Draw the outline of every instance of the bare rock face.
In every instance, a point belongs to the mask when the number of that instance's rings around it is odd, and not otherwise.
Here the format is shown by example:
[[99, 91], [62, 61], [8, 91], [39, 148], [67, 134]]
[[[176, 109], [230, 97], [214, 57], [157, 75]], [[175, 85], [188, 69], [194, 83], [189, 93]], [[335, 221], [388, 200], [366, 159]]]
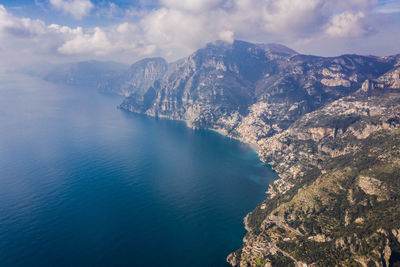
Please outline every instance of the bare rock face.
[[350, 87], [351, 85], [350, 81], [343, 79], [339, 78], [333, 79], [327, 79], [325, 78], [321, 80], [321, 83], [327, 86], [333, 87], [337, 86]]
[[167, 70], [168, 66], [167, 62], [161, 58], [150, 58], [141, 60], [135, 63], [127, 70], [123, 73], [109, 80], [103, 82], [98, 84], [98, 89], [103, 92], [110, 92], [119, 94], [127, 97], [133, 94], [140, 96], [146, 93], [153, 84], [154, 82], [163, 77], [163, 76]]
[[400, 244], [400, 229], [393, 229], [392, 232], [394, 236]]
[[373, 195], [377, 196], [377, 200], [379, 201], [383, 201], [388, 199], [387, 189], [384, 183], [377, 179], [372, 177], [364, 176], [360, 175], [358, 179], [357, 183], [359, 187], [360, 187], [362, 191], [369, 195]]
[[361, 90], [365, 92], [367, 92], [372, 89], [374, 89], [374, 87], [373, 83], [369, 80], [367, 80], [369, 79], [365, 80], [363, 84], [362, 83], [362, 87]]
[[386, 87], [394, 89], [399, 89], [400, 87], [400, 67], [397, 67], [397, 68], [387, 73], [379, 78], [378, 81], [380, 83], [381, 87]]
[[391, 257], [392, 251], [389, 245], [389, 240], [387, 239], [386, 245], [383, 252], [383, 257], [385, 262], [385, 266], [390, 266], [389, 262]]

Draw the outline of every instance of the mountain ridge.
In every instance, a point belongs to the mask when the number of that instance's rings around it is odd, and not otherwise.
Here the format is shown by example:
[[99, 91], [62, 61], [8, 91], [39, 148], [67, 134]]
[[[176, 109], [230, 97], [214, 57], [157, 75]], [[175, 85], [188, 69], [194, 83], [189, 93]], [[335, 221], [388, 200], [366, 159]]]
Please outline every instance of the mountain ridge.
[[[356, 90], [365, 78], [375, 78], [382, 73], [372, 70], [367, 70], [367, 74], [347, 69], [345, 73], [339, 75], [325, 68], [325, 73], [318, 73], [318, 69], [327, 64], [332, 64], [341, 69], [341, 65], [331, 61], [341, 61], [343, 66], [350, 56], [342, 56], [335, 58], [325, 58], [295, 54], [283, 56], [279, 54], [272, 54], [256, 45], [236, 40], [233, 44], [226, 44], [220, 45], [210, 44], [194, 53], [185, 59], [173, 64], [167, 72], [165, 77], [152, 87], [150, 92], [158, 92], [158, 107], [155, 102], [145, 110], [136, 111], [150, 115], [164, 116], [187, 121], [194, 127], [204, 127], [205, 120], [202, 115], [206, 114], [206, 110], [213, 110], [216, 104], [206, 105], [212, 100], [216, 101], [221, 108], [217, 112], [240, 113], [247, 112], [250, 105], [260, 101], [271, 102], [276, 100], [289, 102], [300, 105], [297, 109], [299, 117], [304, 113], [303, 109], [318, 107], [337, 98], [348, 94], [347, 89]], [[168, 114], [168, 107], [160, 105], [165, 97], [175, 98], [172, 102], [180, 106], [172, 108], [174, 115]], [[135, 96], [125, 100], [121, 107], [133, 111], [136, 104], [143, 106], [135, 102], [139, 99]], [[352, 56], [357, 60], [374, 61], [378, 66], [381, 59], [359, 56]], [[175, 92], [180, 92], [186, 96], [192, 97], [192, 99], [183, 99], [177, 95], [167, 95]], [[200, 107], [193, 108], [192, 102], [203, 102]], [[307, 70], [307, 64], [316, 64], [315, 69]], [[304, 70], [310, 72], [308, 78], [303, 74]], [[285, 97], [282, 93], [288, 94], [290, 88], [292, 94]], [[391, 66], [386, 66], [384, 71], [388, 70]], [[176, 88], [179, 86], [187, 86], [187, 88]], [[282, 128], [287, 127], [283, 121]], [[189, 103], [181, 103], [181, 99]], [[369, 68], [367, 63], [363, 68]], [[304, 105], [304, 100], [309, 102]], [[274, 109], [273, 104], [270, 109]], [[309, 92], [313, 90], [317, 92]]]

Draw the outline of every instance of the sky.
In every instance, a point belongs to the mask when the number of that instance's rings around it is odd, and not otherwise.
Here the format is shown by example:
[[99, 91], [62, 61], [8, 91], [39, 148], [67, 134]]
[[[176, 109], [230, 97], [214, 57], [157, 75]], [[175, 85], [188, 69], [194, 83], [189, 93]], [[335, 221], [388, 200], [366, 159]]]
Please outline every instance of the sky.
[[118, 61], [130, 64], [144, 57], [162, 56], [170, 62], [186, 56], [210, 42], [221, 40], [231, 42], [236, 39], [259, 43], [278, 43], [283, 44], [301, 53], [325, 56], [334, 56], [351, 53], [382, 56], [400, 53], [400, 0], [147, 0], [0, 0], [0, 68], [37, 64], [41, 62], [68, 62], [93, 59]]

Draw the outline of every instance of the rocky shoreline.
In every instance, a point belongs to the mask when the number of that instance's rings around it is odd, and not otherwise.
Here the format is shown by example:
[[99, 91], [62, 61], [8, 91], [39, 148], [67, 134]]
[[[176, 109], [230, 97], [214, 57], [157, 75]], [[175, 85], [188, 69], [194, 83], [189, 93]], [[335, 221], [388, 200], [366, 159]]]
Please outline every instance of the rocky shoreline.
[[[279, 174], [279, 178], [269, 185], [268, 192], [269, 196], [244, 218], [247, 233], [242, 248], [228, 256], [228, 262], [234, 266], [297, 266], [307, 264], [317, 266], [388, 266], [400, 251], [400, 239], [397, 234], [400, 230], [400, 208], [398, 188], [400, 184], [400, 131], [400, 55], [384, 57], [349, 55], [327, 58], [302, 55], [284, 46], [252, 44], [240, 41], [236, 41], [232, 44], [221, 43], [211, 44], [186, 58], [165, 67], [165, 62], [159, 59], [138, 62], [131, 68], [150, 77], [151, 81], [125, 81], [123, 95], [129, 95], [119, 107], [129, 111], [156, 117], [185, 121], [188, 127], [199, 129], [208, 129], [250, 145], [258, 153], [260, 160], [269, 164]], [[146, 88], [135, 88], [139, 84], [151, 85]], [[109, 91], [117, 92], [118, 85]], [[137, 80], [141, 75], [131, 74]]]

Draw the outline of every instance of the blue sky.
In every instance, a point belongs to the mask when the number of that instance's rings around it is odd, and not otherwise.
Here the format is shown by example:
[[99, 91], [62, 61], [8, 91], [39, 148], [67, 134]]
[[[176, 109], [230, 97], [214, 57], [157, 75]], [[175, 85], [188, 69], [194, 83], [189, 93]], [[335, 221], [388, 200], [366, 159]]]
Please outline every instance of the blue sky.
[[235, 39], [267, 43], [282, 43], [302, 53], [322, 55], [328, 56], [349, 53], [385, 55], [400, 53], [400, 0], [256, 0], [132, 0], [0, 0], [0, 55], [3, 59], [0, 66], [37, 61], [68, 61], [92, 59], [121, 61], [129, 63], [144, 57], [162, 56], [171, 61], [187, 55], [209, 42], [219, 39], [230, 42]]

